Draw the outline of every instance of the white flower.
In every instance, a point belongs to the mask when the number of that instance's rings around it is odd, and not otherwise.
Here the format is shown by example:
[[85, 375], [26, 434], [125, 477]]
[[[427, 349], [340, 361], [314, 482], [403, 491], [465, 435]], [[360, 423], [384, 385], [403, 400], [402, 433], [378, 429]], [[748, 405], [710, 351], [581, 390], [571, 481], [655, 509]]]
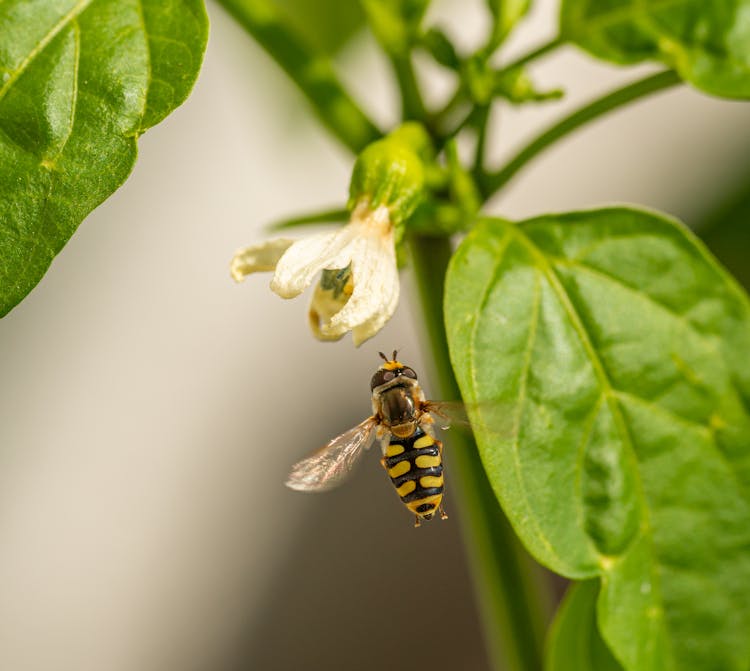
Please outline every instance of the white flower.
[[316, 337], [325, 340], [336, 340], [352, 330], [354, 344], [359, 345], [377, 333], [394, 313], [399, 298], [399, 283], [394, 240], [394, 227], [386, 205], [370, 210], [367, 201], [360, 201], [355, 208], [347, 225], [332, 232], [320, 233], [297, 241], [281, 238], [254, 245], [238, 251], [231, 263], [231, 275], [237, 281], [242, 281], [249, 273], [275, 270], [270, 288], [283, 298], [292, 298], [300, 294], [321, 273], [321, 278], [315, 290], [309, 313], [311, 327]]

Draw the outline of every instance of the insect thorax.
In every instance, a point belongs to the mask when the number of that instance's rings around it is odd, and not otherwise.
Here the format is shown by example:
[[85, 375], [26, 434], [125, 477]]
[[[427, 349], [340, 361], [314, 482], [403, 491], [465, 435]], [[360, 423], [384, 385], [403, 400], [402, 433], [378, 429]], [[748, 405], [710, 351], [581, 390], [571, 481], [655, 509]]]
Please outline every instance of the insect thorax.
[[[415, 427], [419, 419], [421, 395], [418, 385], [397, 385], [389, 388], [373, 396], [374, 409], [383, 423], [394, 432], [402, 425], [411, 425]], [[413, 429], [407, 435], [413, 433]]]

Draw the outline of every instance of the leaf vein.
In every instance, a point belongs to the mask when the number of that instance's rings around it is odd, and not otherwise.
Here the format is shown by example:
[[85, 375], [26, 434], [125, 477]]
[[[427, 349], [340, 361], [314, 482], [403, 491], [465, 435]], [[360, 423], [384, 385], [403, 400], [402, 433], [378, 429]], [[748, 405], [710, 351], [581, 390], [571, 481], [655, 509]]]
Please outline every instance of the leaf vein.
[[554, 261], [560, 265], [569, 266], [603, 279], [619, 286], [638, 298], [667, 313], [691, 331], [709, 348], [715, 353], [719, 352], [716, 342], [696, 324], [680, 313], [658, 300], [650, 294], [639, 290], [621, 279], [607, 272], [584, 263], [555, 256]]
[[142, 0], [137, 3], [138, 7], [138, 12], [140, 24], [142, 28], [146, 45], [146, 50], [147, 88], [141, 113], [141, 120], [138, 131], [143, 131], [143, 121], [146, 117], [148, 106], [148, 91], [150, 90], [153, 79], [152, 64], [152, 57], [149, 33], [146, 23]]
[[704, 424], [687, 418], [666, 407], [652, 402], [634, 393], [623, 390], [613, 390], [613, 394], [618, 398], [631, 400], [639, 404], [662, 414], [668, 417], [672, 420], [692, 430], [697, 430], [712, 435], [710, 427]]
[[[625, 444], [634, 469], [640, 476], [634, 446], [618, 400], [609, 376], [603, 362], [598, 355], [583, 323], [554, 269], [545, 255], [521, 229], [519, 225], [510, 230], [512, 230], [522, 244], [527, 247], [539, 268], [546, 278], [559, 300], [591, 363], [624, 444]], [[641, 527], [649, 545], [650, 554], [652, 558], [649, 567], [653, 584], [660, 594], [660, 576], [657, 570], [653, 541], [653, 533], [648, 515], [646, 503], [640, 507], [642, 511]], [[645, 503], [645, 492], [639, 476], [637, 480], [639, 498]]]
[[[594, 429], [598, 415], [605, 397], [602, 392], [597, 398], [589, 413], [588, 421], [576, 453], [575, 488], [576, 496], [575, 498], [579, 512], [579, 523], [589, 539], [589, 534], [585, 531], [586, 517], [586, 511], [583, 502], [583, 480], [584, 464], [586, 449]], [[592, 549], [597, 555], [601, 554], [592, 542]]]
[[72, 134], [77, 112], [79, 72], [81, 52], [81, 43], [80, 26], [76, 18], [71, 23], [73, 30], [75, 53], [73, 64], [73, 72], [72, 97], [67, 131], [64, 139], [55, 153], [46, 158], [43, 162], [52, 170], [56, 167], [56, 163], [58, 159], [63, 152]]
[[27, 55], [21, 62], [8, 79], [0, 89], [0, 100], [2, 100], [9, 90], [37, 57], [63, 29], [76, 19], [79, 15], [83, 13], [94, 0], [80, 0], [65, 14], [59, 20]]
[[727, 468], [730, 477], [735, 484], [740, 495], [746, 498], [745, 487], [737, 472], [737, 464], [733, 463], [719, 445], [714, 432], [711, 428], [697, 422], [690, 421], [667, 408], [650, 402], [632, 393], [624, 391], [614, 391], [617, 398], [629, 400], [657, 414], [663, 415], [689, 429], [695, 431], [700, 431], [721, 463]]
[[[519, 450], [518, 428], [519, 428], [526, 396], [526, 387], [540, 311], [541, 297], [541, 286], [537, 272], [535, 276], [534, 307], [529, 332], [524, 354], [524, 370], [521, 376], [521, 387], [519, 391], [518, 410], [514, 423], [512, 450], [519, 486], [527, 513], [524, 517], [533, 524], [538, 539], [545, 547], [549, 553], [562, 563], [562, 559], [556, 551], [553, 545], [542, 531], [534, 515], [528, 514], [529, 506], [521, 469]], [[492, 288], [497, 282], [504, 260], [504, 254], [513, 237], [509, 229], [497, 242], [496, 259], [490, 279], [483, 291], [477, 315], [482, 315], [486, 307]], [[479, 316], [475, 321], [470, 338], [470, 351], [472, 355], [470, 363], [470, 373], [474, 391], [478, 388], [476, 375], [477, 369], [474, 361], [473, 354], [476, 350], [476, 339], [480, 320]]]

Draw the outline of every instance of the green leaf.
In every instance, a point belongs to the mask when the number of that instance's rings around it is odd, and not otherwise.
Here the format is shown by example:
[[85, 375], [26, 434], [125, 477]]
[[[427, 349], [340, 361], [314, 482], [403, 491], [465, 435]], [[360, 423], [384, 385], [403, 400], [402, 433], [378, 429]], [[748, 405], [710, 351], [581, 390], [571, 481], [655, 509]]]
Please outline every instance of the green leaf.
[[617, 63], [634, 63], [646, 60], [661, 60], [679, 73], [681, 77], [699, 89], [718, 96], [733, 98], [750, 98], [750, 0], [604, 0], [562, 0], [560, 30], [562, 38], [577, 44], [596, 56]]
[[419, 44], [427, 50], [437, 63], [451, 70], [458, 71], [461, 66], [461, 60], [452, 42], [442, 30], [435, 27], [430, 27], [420, 38]]
[[656, 214], [623, 208], [545, 216], [516, 225], [498, 220], [485, 220], [468, 235], [452, 259], [446, 282], [446, 324], [453, 366], [465, 400], [480, 403], [473, 419], [483, 463], [504, 510], [529, 550], [550, 569], [574, 579], [601, 578], [598, 619], [604, 640], [627, 671], [747, 670], [750, 657], [750, 431], [750, 306], [744, 293], [691, 234], [679, 224]]
[[186, 98], [198, 74], [207, 37], [207, 17], [201, 0], [7, 0], [0, 4], [0, 316], [4, 315], [34, 287], [85, 216], [121, 185], [135, 164], [137, 136], [160, 121]]
[[561, 605], [558, 610], [548, 636], [545, 664], [545, 671], [621, 671], [622, 667], [615, 660], [598, 633], [595, 608], [599, 588], [597, 579], [571, 584]]
[[750, 288], [750, 268], [747, 262], [747, 255], [750, 248], [750, 191], [750, 168], [744, 167], [745, 176], [740, 180], [740, 188], [734, 191], [723, 204], [697, 221], [695, 227], [700, 237], [710, 250], [746, 289]]

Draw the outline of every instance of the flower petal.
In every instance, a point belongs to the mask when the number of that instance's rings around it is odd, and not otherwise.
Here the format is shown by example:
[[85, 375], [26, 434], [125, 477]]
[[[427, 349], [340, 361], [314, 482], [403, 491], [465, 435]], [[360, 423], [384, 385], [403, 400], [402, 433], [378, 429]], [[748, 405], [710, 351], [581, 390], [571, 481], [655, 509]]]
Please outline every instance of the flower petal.
[[[382, 236], [372, 236], [360, 237], [350, 246], [355, 248], [352, 252], [352, 269], [354, 288], [352, 295], [341, 311], [331, 318], [331, 329], [343, 328], [349, 330], [368, 322], [390, 305], [393, 301], [394, 286], [398, 298], [398, 273], [392, 233]], [[389, 313], [382, 324], [391, 316]]]
[[347, 330], [331, 332], [327, 329], [331, 318], [342, 309], [353, 292], [353, 283], [350, 266], [346, 268], [322, 271], [321, 279], [315, 289], [308, 314], [311, 329], [316, 338], [320, 340], [339, 340]]
[[278, 238], [246, 247], [237, 251], [231, 261], [230, 266], [230, 272], [233, 279], [238, 282], [243, 281], [246, 276], [255, 272], [272, 271], [281, 257], [294, 242], [294, 239], [282, 238]]
[[352, 233], [348, 225], [336, 231], [320, 233], [295, 242], [283, 255], [276, 266], [276, 271], [271, 283], [271, 289], [280, 296], [286, 298], [291, 298], [300, 294], [306, 287], [310, 285], [318, 272], [324, 268], [344, 268], [350, 263], [345, 250], [352, 237]]
[[378, 333], [393, 315], [398, 303], [400, 288], [397, 270], [391, 277], [391, 285], [388, 290], [384, 290], [384, 299], [378, 311], [367, 321], [352, 329], [353, 344], [358, 347], [364, 342]]

